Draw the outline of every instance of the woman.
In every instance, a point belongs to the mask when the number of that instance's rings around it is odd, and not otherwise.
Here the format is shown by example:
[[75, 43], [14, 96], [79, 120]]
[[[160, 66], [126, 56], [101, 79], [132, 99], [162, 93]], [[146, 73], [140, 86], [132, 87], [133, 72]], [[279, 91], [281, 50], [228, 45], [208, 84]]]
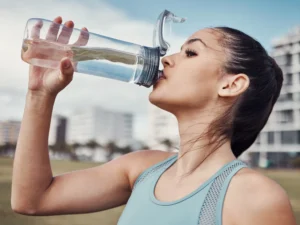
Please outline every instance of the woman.
[[[223, 27], [200, 30], [191, 36], [182, 47], [181, 51], [163, 59], [164, 77], [155, 84], [149, 98], [151, 103], [175, 115], [178, 121], [180, 137], [180, 150], [177, 154], [153, 150], [132, 152], [100, 166], [53, 177], [50, 165], [47, 142], [52, 110], [57, 94], [71, 82], [73, 75], [72, 63], [65, 57], [61, 62], [60, 71], [31, 67], [29, 74], [29, 83], [25, 109], [14, 161], [11, 204], [15, 212], [28, 215], [54, 215], [96, 212], [127, 204], [118, 225], [146, 225], [150, 224], [187, 225], [209, 224], [240, 225], [254, 224], [259, 225], [292, 225], [296, 224], [287, 195], [279, 185], [261, 174], [252, 170], [236, 158], [252, 144], [265, 124], [279, 95], [283, 78], [282, 71], [258, 42], [240, 31]], [[48, 40], [66, 41], [50, 30]], [[71, 20], [64, 24], [71, 29], [74, 25]], [[80, 36], [77, 44], [85, 45], [84, 40]], [[62, 17], [53, 20], [58, 23], [62, 23]], [[36, 26], [34, 34], [38, 33], [40, 27]]]

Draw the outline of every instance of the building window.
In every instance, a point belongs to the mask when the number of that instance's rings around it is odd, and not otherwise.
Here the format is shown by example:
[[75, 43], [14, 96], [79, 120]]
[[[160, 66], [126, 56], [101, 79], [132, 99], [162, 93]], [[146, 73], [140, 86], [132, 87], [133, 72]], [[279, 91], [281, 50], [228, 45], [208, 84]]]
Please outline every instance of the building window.
[[297, 134], [297, 144], [300, 144], [300, 131], [298, 129]]
[[282, 131], [281, 134], [281, 143], [284, 144], [297, 144], [299, 138], [298, 135], [299, 132], [297, 131]]
[[284, 95], [282, 93], [278, 98], [277, 102], [278, 101], [279, 102], [283, 102], [284, 100]]
[[261, 134], [262, 133], [258, 134], [257, 138], [256, 139], [256, 144], [259, 145], [260, 145], [261, 141], [260, 143]]
[[285, 111], [281, 111], [277, 112], [276, 119], [277, 117], [277, 122], [280, 123], [293, 123], [294, 121], [294, 115], [293, 110], [283, 110]]
[[274, 144], [274, 132], [268, 132], [268, 137], [267, 135], [268, 140], [268, 144]]
[[286, 66], [291, 66], [292, 62], [292, 54], [288, 53], [286, 56]]
[[[291, 101], [295, 100], [293, 98], [293, 93], [288, 93], [286, 94], [281, 94], [278, 99], [278, 102]], [[296, 92], [295, 94], [297, 94]], [[297, 96], [296, 97], [297, 99]]]
[[293, 83], [292, 77], [293, 78], [292, 74], [287, 74], [286, 77], [286, 85], [292, 85]]
[[293, 93], [287, 93], [287, 101], [293, 101]]

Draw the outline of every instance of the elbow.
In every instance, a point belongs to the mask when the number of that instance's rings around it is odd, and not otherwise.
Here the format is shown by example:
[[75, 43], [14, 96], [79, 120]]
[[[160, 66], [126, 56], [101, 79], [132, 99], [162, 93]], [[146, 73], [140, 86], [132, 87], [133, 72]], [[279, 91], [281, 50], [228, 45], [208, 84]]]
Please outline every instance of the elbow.
[[28, 204], [23, 204], [17, 203], [13, 201], [11, 201], [11, 208], [13, 212], [18, 214], [30, 216], [33, 216], [37, 214], [37, 210], [32, 208], [33, 207], [29, 207]]
[[15, 213], [28, 216], [33, 216], [37, 215], [36, 211], [35, 210], [27, 209], [20, 208], [14, 207], [12, 207], [12, 211]]
[[33, 210], [24, 210], [20, 208], [14, 208], [12, 207], [13, 212], [17, 214], [29, 216], [33, 216], [37, 215], [35, 211]]

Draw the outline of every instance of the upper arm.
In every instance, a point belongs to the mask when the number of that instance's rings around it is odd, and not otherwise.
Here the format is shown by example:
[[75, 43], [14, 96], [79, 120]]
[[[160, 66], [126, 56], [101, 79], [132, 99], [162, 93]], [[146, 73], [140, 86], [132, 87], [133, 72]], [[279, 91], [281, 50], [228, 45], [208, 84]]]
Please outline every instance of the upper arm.
[[53, 215], [87, 213], [101, 211], [126, 204], [130, 196], [133, 184], [136, 178], [142, 171], [156, 162], [166, 157], [166, 155], [159, 153], [161, 151], [153, 151], [149, 150], [145, 151], [132, 152], [117, 158], [99, 166], [67, 173], [54, 177], [51, 184], [42, 196], [37, 207], [32, 214], [37, 215]]
[[[296, 225], [296, 221], [293, 212], [289, 199], [285, 192], [279, 188], [273, 188], [273, 190], [270, 190], [268, 193], [263, 191], [257, 198], [252, 205], [252, 210], [249, 210], [249, 218], [253, 218], [253, 223], [251, 224], [264, 225]], [[249, 224], [248, 222], [244, 224]]]
[[[272, 180], [253, 171], [245, 174], [242, 174], [233, 179], [232, 189], [229, 189], [228, 203], [226, 207], [234, 207], [235, 213], [230, 214], [234, 216], [234, 224], [243, 225], [248, 225], [252, 224], [261, 225], [296, 225], [296, 221], [293, 212], [288, 196], [281, 186]], [[230, 197], [232, 201], [230, 203]]]
[[288, 196], [280, 191], [277, 191], [277, 193], [273, 192], [273, 194], [268, 196], [265, 205], [261, 205], [261, 210], [255, 214], [251, 215], [256, 218], [262, 217], [261, 218], [256, 224], [261, 225], [283, 225], [281, 224], [288, 225], [296, 225], [296, 221], [293, 212]]

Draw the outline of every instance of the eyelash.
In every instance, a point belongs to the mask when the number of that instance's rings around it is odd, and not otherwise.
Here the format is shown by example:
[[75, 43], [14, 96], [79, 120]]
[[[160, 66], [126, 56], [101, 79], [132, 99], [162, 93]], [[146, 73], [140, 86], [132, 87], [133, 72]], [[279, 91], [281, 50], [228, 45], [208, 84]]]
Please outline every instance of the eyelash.
[[190, 49], [186, 49], [185, 52], [186, 56], [189, 57], [197, 56], [197, 54], [194, 50]]

